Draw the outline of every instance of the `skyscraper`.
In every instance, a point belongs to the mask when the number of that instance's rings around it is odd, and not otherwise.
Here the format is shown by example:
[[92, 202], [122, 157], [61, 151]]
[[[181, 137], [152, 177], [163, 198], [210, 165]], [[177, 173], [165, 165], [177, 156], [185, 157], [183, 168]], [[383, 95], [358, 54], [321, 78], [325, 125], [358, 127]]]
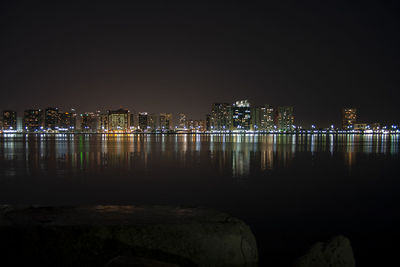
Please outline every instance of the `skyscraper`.
[[139, 112], [138, 115], [138, 126], [139, 130], [143, 132], [148, 131], [148, 130], [150, 127], [150, 117], [148, 113], [146, 112]]
[[357, 120], [357, 109], [355, 108], [343, 108], [342, 111], [342, 125], [343, 129], [351, 129], [356, 122]]
[[108, 126], [108, 116], [109, 118], [108, 114], [100, 114], [99, 117], [98, 131], [101, 132], [107, 132], [109, 127]]
[[261, 127], [260, 125], [261, 130], [263, 130], [270, 131], [274, 129], [274, 108], [271, 106], [266, 104], [265, 106], [261, 108]]
[[262, 130], [261, 124], [263, 116], [263, 111], [264, 111], [262, 107], [252, 107], [251, 110], [251, 129], [254, 131], [258, 131]]
[[232, 112], [231, 105], [227, 103], [214, 103], [212, 106], [211, 113], [209, 118], [210, 130], [213, 131], [228, 131], [231, 129], [232, 123]]
[[17, 112], [15, 111], [10, 110], [6, 110], [4, 111], [3, 112], [3, 130], [17, 130]]
[[76, 114], [71, 112], [59, 112], [59, 127], [61, 130], [70, 131], [74, 131], [76, 128]]
[[54, 108], [50, 107], [45, 109], [45, 123], [44, 128], [47, 130], [54, 130], [57, 128], [58, 128], [59, 119], [58, 108]]
[[81, 130], [84, 132], [96, 132], [99, 127], [98, 125], [100, 124], [100, 113], [86, 112], [82, 114], [81, 115]]
[[187, 117], [186, 114], [182, 113], [179, 113], [178, 124], [178, 128], [183, 129], [187, 129], [188, 127], [187, 121]]
[[232, 109], [233, 127], [234, 130], [250, 130], [251, 122], [251, 114], [250, 103], [246, 100], [242, 100], [240, 101], [236, 101], [233, 105]]
[[39, 131], [42, 129], [44, 121], [44, 115], [43, 110], [39, 109], [30, 109], [24, 111], [24, 125], [23, 127], [25, 131], [32, 132]]
[[108, 130], [111, 132], [127, 132], [130, 127], [129, 122], [130, 124], [130, 115], [129, 117], [130, 112], [128, 110], [124, 109], [120, 109], [113, 111], [109, 111], [108, 126]]
[[288, 131], [293, 130], [294, 118], [294, 111], [293, 107], [289, 106], [284, 106], [282, 107], [278, 107], [277, 112], [276, 120], [277, 124], [279, 130], [284, 131]]
[[168, 131], [173, 129], [172, 114], [170, 113], [160, 113], [159, 122], [160, 126], [160, 130], [163, 131]]

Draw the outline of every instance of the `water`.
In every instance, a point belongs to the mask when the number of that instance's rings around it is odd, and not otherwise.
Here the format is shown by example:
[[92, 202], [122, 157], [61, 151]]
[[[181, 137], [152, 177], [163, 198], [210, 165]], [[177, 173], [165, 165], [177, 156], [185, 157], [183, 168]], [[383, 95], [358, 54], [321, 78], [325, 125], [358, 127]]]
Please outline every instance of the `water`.
[[0, 134], [0, 203], [15, 204], [66, 205], [101, 204], [151, 204], [201, 206], [214, 208], [225, 211], [246, 221], [255, 233], [259, 246], [261, 265], [272, 262], [276, 266], [289, 266], [292, 260], [306, 251], [310, 245], [319, 240], [325, 240], [337, 234], [344, 234], [351, 239], [358, 265], [389, 266], [389, 261], [395, 259], [398, 248], [400, 215], [398, 210], [400, 189], [399, 174], [400, 168], [399, 145], [400, 135], [99, 135], [19, 135]]

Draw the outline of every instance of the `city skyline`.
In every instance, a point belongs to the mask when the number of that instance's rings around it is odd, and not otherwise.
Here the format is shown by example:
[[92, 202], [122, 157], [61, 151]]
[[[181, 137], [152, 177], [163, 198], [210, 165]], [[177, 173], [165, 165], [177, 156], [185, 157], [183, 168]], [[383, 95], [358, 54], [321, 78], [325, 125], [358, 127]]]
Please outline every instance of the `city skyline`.
[[322, 130], [327, 131], [353, 131], [371, 133], [385, 132], [389, 130], [398, 133], [398, 124], [386, 125], [380, 121], [371, 122], [359, 119], [357, 107], [346, 107], [341, 109], [342, 123], [336, 125], [331, 122], [329, 127], [313, 124], [308, 126], [298, 123], [295, 119], [295, 106], [274, 106], [267, 104], [260, 106], [252, 105], [246, 98], [232, 103], [212, 103], [209, 113], [200, 119], [194, 119], [181, 112], [176, 114], [165, 112], [158, 113], [144, 112], [137, 112], [122, 108], [114, 110], [99, 110], [81, 113], [73, 109], [67, 111], [56, 107], [48, 107], [44, 109], [25, 109], [22, 116], [18, 116], [18, 112], [11, 110], [3, 110], [0, 122], [0, 130], [6, 132], [71, 132], [124, 133], [139, 132], [143, 133], [166, 132], [244, 132], [258, 132], [262, 133], [275, 132], [301, 132], [305, 130], [312, 131]]

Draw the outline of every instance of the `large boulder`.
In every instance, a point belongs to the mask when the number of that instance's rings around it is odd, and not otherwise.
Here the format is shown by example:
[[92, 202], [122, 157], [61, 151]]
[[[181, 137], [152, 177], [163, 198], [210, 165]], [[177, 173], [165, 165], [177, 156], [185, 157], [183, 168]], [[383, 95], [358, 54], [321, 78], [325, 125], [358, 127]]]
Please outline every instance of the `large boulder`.
[[258, 260], [256, 240], [248, 226], [240, 220], [223, 213], [208, 209], [159, 206], [96, 206], [74, 207], [28, 207], [0, 206], [0, 247], [2, 263], [21, 264], [35, 264], [58, 266], [126, 266], [148, 266], [128, 263], [144, 261], [156, 263], [160, 266], [256, 266]]
[[305, 255], [298, 259], [294, 266], [295, 267], [355, 267], [355, 261], [351, 245], [349, 239], [343, 236], [338, 236], [325, 243], [319, 242], [314, 245]]

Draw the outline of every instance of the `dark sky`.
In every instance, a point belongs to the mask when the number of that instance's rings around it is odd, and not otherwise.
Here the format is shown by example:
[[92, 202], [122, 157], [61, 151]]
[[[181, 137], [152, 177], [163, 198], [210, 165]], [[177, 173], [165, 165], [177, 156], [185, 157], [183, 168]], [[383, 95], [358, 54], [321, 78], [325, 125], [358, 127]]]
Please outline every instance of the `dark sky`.
[[125, 107], [133, 111], [166, 112], [185, 112], [195, 119], [204, 118], [213, 102], [230, 102], [247, 98], [252, 104], [295, 105], [296, 123], [306, 125], [316, 123], [323, 126], [340, 121], [341, 107], [358, 107], [360, 121], [399, 123], [399, 95], [400, 77], [399, 73], [400, 23], [399, 9], [395, 2], [309, 1], [266, 1], [262, 4], [207, 1], [142, 1], [95, 1], [70, 3], [73, 1], [1, 1], [0, 83], [1, 88], [0, 109], [14, 109], [21, 111], [26, 108], [56, 106], [66, 109], [73, 107], [80, 112], [102, 109]]

